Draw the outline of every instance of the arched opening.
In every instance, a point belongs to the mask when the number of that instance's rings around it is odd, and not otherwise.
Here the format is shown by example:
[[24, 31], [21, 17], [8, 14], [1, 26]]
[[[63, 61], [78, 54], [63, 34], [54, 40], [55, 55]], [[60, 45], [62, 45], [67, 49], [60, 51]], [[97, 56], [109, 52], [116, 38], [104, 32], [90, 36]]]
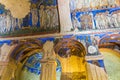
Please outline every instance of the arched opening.
[[[20, 41], [16, 41], [15, 40], [14, 45], [16, 45], [16, 47], [14, 47], [13, 51], [9, 51], [11, 52], [8, 58], [9, 58], [9, 61], [7, 66], [5, 67], [4, 72], [3, 74], [4, 74], [3, 77], [2, 75], [2, 80], [20, 80], [20, 76], [21, 78], [20, 74], [21, 74], [24, 67], [28, 59], [35, 54], [38, 53], [42, 52], [42, 44], [36, 40], [18, 40]], [[4, 76], [5, 75], [9, 75], [10, 76], [5, 77], [7, 76]]]
[[62, 70], [60, 80], [80, 80], [84, 79], [86, 80], [87, 78], [86, 67], [86, 63], [85, 59], [86, 51], [84, 47], [81, 43], [76, 40], [72, 39], [64, 39], [60, 41], [59, 41], [55, 47], [55, 52], [57, 56], [57, 57], [60, 61]]
[[[29, 57], [24, 65], [20, 74], [20, 79], [18, 80], [40, 80], [41, 70], [41, 63], [40, 62], [43, 56], [43, 54], [41, 51], [40, 53], [36, 53], [32, 55]], [[61, 65], [59, 60], [57, 58], [56, 61], [57, 65], [56, 70], [56, 80], [60, 80], [61, 70]]]
[[120, 51], [120, 34], [107, 34], [109, 35], [105, 35], [101, 40], [100, 38], [99, 46], [99, 50], [102, 54], [104, 57], [104, 61], [106, 69], [107, 72], [109, 77], [107, 77], [111, 80], [118, 80], [119, 77], [120, 79], [120, 76], [117, 74], [120, 73], [120, 65], [119, 67], [120, 63], [120, 53], [119, 55]]
[[99, 44], [99, 48], [108, 48], [113, 49], [120, 50], [120, 34], [109, 34], [107, 35], [106, 35], [100, 39]]
[[[2, 79], [3, 80], [34, 80], [32, 79], [37, 80], [41, 80], [40, 75], [41, 77], [42, 71], [41, 69], [42, 65], [41, 60], [43, 57], [44, 53], [43, 46], [40, 42], [32, 40], [28, 41], [30, 40], [27, 40], [23, 41], [25, 40], [17, 42], [17, 46], [12, 50], [14, 51], [11, 51], [11, 54], [9, 58], [10, 58], [9, 64], [6, 68], [5, 73], [4, 75], [10, 75], [7, 77], [3, 76]], [[55, 78], [58, 80], [60, 80], [61, 70], [61, 64], [59, 60], [60, 59], [55, 58], [55, 62], [57, 65], [56, 70], [56, 74]], [[42, 74], [45, 75], [47, 74]], [[49, 68], [48, 66], [47, 68]]]
[[20, 80], [34, 80], [32, 79], [36, 80], [39, 80], [41, 71], [41, 66], [40, 61], [42, 58], [42, 53], [37, 53], [35, 54], [30, 56], [27, 60], [23, 66], [22, 70], [20, 74]]

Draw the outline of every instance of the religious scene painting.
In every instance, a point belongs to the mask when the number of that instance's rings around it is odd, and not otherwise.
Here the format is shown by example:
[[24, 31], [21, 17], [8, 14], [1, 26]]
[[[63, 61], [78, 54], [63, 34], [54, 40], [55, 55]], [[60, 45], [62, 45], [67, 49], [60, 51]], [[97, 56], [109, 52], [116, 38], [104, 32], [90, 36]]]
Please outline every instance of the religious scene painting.
[[[54, 33], [58, 33], [59, 31], [59, 22], [58, 15], [57, 0], [31, 0], [29, 1], [30, 5], [30, 9], [28, 14], [23, 18], [18, 18], [14, 17], [14, 15], [10, 12], [12, 11], [8, 9], [7, 11], [6, 6], [7, 5], [0, 4], [0, 35], [1, 37], [18, 36], [23, 36], [33, 34], [33, 35], [35, 34], [39, 34]], [[22, 12], [21, 13], [22, 15]]]
[[116, 0], [111, 0], [113, 1], [107, 0], [104, 1], [100, 0], [95, 0], [94, 2], [90, 0], [76, 0], [78, 1], [71, 0], [70, 4], [71, 18], [72, 23], [73, 27], [72, 29], [71, 27], [71, 31], [85, 31], [98, 30], [111, 29], [120, 28], [120, 14], [119, 16], [120, 12], [120, 1]]

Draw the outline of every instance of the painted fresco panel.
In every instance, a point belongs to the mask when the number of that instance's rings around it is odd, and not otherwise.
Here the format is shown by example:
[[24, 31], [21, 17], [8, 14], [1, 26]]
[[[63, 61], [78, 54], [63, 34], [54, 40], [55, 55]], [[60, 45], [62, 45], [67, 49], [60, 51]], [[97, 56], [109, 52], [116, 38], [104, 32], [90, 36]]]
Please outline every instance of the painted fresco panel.
[[57, 4], [57, 0], [30, 0], [30, 12], [23, 18], [17, 18], [12, 16], [14, 15], [12, 15], [10, 10], [8, 10], [5, 8], [6, 6], [2, 4], [0, 4], [0, 35], [1, 37], [8, 36], [20, 36], [39, 34], [54, 33], [59, 32], [59, 28], [58, 13]]
[[[95, 0], [94, 2], [90, 0], [83, 0], [85, 1], [77, 0], [78, 1], [71, 0], [70, 5], [71, 15], [71, 19], [73, 27], [72, 26], [71, 31], [77, 31], [75, 32], [86, 31], [101, 30], [107, 29], [111, 29], [118, 28], [116, 29], [120, 28], [120, 22], [119, 18], [120, 10], [120, 1], [116, 0], [108, 1], [110, 0], [103, 0], [105, 1], [99, 0]], [[89, 4], [86, 6], [84, 5]], [[110, 3], [111, 1], [111, 5]]]

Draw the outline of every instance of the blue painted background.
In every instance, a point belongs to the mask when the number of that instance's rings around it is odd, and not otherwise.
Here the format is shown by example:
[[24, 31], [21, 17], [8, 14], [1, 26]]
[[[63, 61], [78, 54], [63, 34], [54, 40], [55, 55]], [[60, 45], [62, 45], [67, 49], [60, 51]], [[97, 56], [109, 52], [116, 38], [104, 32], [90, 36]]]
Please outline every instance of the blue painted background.
[[[57, 19], [58, 19], [58, 12], [54, 12], [54, 11], [55, 10], [57, 10], [57, 0], [30, 0], [31, 5], [30, 10], [30, 11], [23, 19], [13, 18], [9, 10], [6, 10], [4, 5], [0, 4], [0, 22], [1, 22], [7, 22], [3, 20], [11, 21], [10, 22], [9, 24], [6, 28], [6, 24], [2, 24], [0, 23], [0, 36], [23, 36], [24, 33], [24, 35], [39, 34], [50, 33], [59, 32], [59, 23]], [[42, 22], [41, 17], [44, 16], [40, 14], [40, 6], [44, 6], [44, 11], [45, 13], [44, 14], [48, 17], [47, 18], [43, 20], [48, 20], [48, 21], [45, 21], [46, 24], [45, 23], [44, 27], [41, 27], [41, 20]], [[55, 18], [53, 19], [48, 19], [50, 20], [46, 19], [48, 18], [54, 13], [53, 17], [56, 16], [56, 23], [55, 21], [54, 23]], [[49, 25], [49, 23], [48, 24], [46, 23], [49, 22], [53, 22], [52, 25]], [[8, 15], [10, 20], [6, 19], [6, 15], [7, 17]], [[51, 8], [54, 9], [54, 10], [52, 10], [50, 11], [49, 9], [50, 7]], [[36, 20], [34, 20], [34, 17], [38, 19]], [[55, 8], [52, 8], [53, 6]], [[49, 26], [46, 27], [46, 26], [47, 25]]]

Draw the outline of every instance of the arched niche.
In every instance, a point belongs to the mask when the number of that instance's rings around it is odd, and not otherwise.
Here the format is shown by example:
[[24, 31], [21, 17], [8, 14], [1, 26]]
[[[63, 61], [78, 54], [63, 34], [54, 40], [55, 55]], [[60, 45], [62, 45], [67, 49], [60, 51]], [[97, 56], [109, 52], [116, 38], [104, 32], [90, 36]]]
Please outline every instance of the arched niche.
[[[20, 40], [13, 42], [15, 46], [14, 49], [11, 50], [9, 54], [10, 54], [8, 57], [9, 61], [7, 65], [5, 67], [4, 72], [1, 78], [3, 80], [11, 80], [11, 79], [15, 80], [19, 80], [20, 78], [20, 74], [23, 67], [26, 62], [30, 56], [34, 55], [34, 54], [42, 52], [42, 45], [39, 40], [39, 43], [38, 40], [34, 40], [30, 39], [32, 40]], [[6, 75], [10, 75], [8, 76], [6, 78]]]
[[81, 43], [76, 40], [72, 39], [64, 39], [60, 41], [56, 44], [56, 45], [54, 49], [57, 57], [59, 60], [61, 64], [62, 70], [61, 76], [61, 80], [68, 80], [83, 79], [87, 79], [86, 67], [86, 63], [85, 58], [86, 52], [85, 48]]

